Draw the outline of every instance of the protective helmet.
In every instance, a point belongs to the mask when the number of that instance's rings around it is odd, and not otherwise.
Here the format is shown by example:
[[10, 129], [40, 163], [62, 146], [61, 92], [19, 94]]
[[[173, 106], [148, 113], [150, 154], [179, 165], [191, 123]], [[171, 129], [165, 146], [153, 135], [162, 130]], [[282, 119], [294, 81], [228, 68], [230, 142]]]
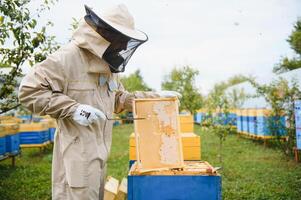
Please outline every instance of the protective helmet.
[[117, 6], [112, 9], [105, 12], [100, 16], [96, 15], [92, 10], [92, 9], [85, 5], [86, 13], [84, 18], [87, 23], [99, 34], [106, 40], [111, 43], [102, 56], [102, 57], [109, 65], [111, 72], [114, 73], [124, 72], [126, 65], [131, 57], [135, 51], [140, 45], [148, 40], [147, 35], [141, 31], [135, 29], [134, 23], [134, 19], [128, 11], [125, 5], [122, 4]]

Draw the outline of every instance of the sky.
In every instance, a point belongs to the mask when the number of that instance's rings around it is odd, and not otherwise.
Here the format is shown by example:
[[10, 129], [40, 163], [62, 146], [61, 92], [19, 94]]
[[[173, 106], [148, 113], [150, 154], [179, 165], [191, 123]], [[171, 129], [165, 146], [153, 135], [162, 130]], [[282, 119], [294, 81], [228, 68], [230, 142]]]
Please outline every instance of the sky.
[[58, 42], [65, 45], [71, 37], [72, 33], [70, 29], [73, 17], [80, 20], [85, 14], [84, 3], [91, 7], [98, 14], [103, 10], [119, 3], [125, 4], [135, 19], [135, 27], [147, 33], [149, 40], [136, 51], [126, 67], [125, 75], [132, 73], [139, 68], [145, 81], [151, 88], [159, 90], [163, 79], [173, 68], [188, 65], [198, 70], [199, 74], [196, 79], [196, 85], [204, 95], [208, 93], [215, 83], [226, 80], [234, 75], [240, 74], [260, 77], [271, 76], [273, 66], [284, 56], [293, 57], [294, 53], [286, 41], [292, 30], [294, 24], [301, 15], [301, 0], [226, 0], [154, 0], [150, 1], [132, 0], [117, 1], [113, 0], [59, 0], [51, 9], [43, 14], [40, 19], [41, 25], [50, 19], [54, 24], [49, 33], [55, 35]]

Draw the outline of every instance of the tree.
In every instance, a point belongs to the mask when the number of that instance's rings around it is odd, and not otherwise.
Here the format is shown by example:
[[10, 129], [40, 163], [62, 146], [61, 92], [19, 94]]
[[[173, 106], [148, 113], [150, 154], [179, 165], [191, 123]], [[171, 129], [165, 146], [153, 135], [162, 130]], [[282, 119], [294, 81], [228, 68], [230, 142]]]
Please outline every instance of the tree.
[[289, 37], [287, 41], [290, 43], [291, 47], [297, 54], [301, 55], [301, 19], [299, 19], [294, 26], [294, 29]]
[[187, 110], [192, 114], [194, 114], [202, 105], [202, 96], [198, 89], [195, 85], [194, 80], [195, 82], [195, 78], [199, 73], [200, 72], [194, 69], [189, 66], [185, 66], [182, 68], [174, 68], [169, 74], [165, 76], [163, 81], [161, 85], [162, 89], [167, 90], [171, 90], [179, 92], [182, 96], [181, 101], [180, 110]]
[[[40, 28], [37, 28], [38, 20], [41, 13], [46, 9], [50, 9], [50, 5], [55, 2], [52, 0], [41, 0], [41, 4], [35, 13], [31, 13], [28, 7], [29, 7], [30, 0], [1, 0], [0, 7], [0, 69], [2, 69], [0, 73], [0, 114], [18, 106], [18, 102], [16, 92], [16, 88], [22, 75], [21, 65], [33, 65], [44, 60], [48, 54], [54, 51], [58, 48], [58, 44], [54, 41], [55, 37], [46, 35], [46, 29], [54, 24], [48, 22]], [[3, 72], [3, 68], [5, 68], [7, 72]]]
[[[294, 109], [294, 104], [295, 100], [301, 99], [301, 94], [300, 87], [296, 80], [288, 81], [282, 78], [278, 79], [269, 84], [258, 84], [255, 80], [250, 79], [251, 84], [255, 87], [259, 95], [263, 96], [269, 104], [271, 108], [271, 112], [269, 113], [268, 128], [272, 135], [276, 136], [277, 139], [274, 144], [282, 150], [285, 154], [289, 156], [293, 156], [293, 149], [296, 145], [296, 131]], [[282, 141], [281, 135], [286, 134], [288, 140]]]
[[122, 76], [120, 80], [127, 91], [131, 92], [138, 91], [150, 91], [151, 89], [151, 88], [147, 86], [147, 85], [143, 80], [140, 70], [138, 69], [133, 73], [127, 76]]
[[210, 92], [206, 98], [205, 105], [206, 103], [206, 107], [210, 107], [212, 109], [217, 109], [221, 107], [224, 101], [223, 99], [227, 99], [227, 105], [231, 108], [236, 108], [240, 107], [243, 102], [246, 98], [246, 96], [243, 91], [238, 90], [234, 90], [230, 91], [227, 95], [225, 92], [229, 87], [239, 84], [248, 80], [248, 78], [242, 75], [236, 75], [232, 77], [230, 77], [227, 81], [223, 81], [214, 85], [213, 89]]
[[242, 75], [236, 75], [226, 80], [228, 81], [223, 81], [214, 85], [213, 89], [210, 92], [206, 98], [205, 103], [207, 112], [207, 116], [202, 123], [202, 125], [208, 128], [208, 133], [213, 134], [219, 138], [218, 156], [220, 164], [223, 166], [223, 142], [227, 139], [228, 134], [235, 133], [235, 129], [233, 129], [232, 124], [234, 123], [233, 119], [229, 120], [230, 116], [231, 109], [239, 107], [246, 97], [242, 91], [233, 90], [226, 94], [226, 89], [237, 84], [244, 82], [248, 80], [248, 78]]
[[295, 52], [298, 55], [294, 58], [290, 59], [286, 57], [282, 58], [283, 59], [279, 62], [281, 63], [276, 64], [274, 68], [273, 67], [273, 72], [278, 74], [299, 68], [301, 68], [301, 19], [299, 19], [294, 26], [294, 29], [291, 34], [287, 40], [291, 47]]

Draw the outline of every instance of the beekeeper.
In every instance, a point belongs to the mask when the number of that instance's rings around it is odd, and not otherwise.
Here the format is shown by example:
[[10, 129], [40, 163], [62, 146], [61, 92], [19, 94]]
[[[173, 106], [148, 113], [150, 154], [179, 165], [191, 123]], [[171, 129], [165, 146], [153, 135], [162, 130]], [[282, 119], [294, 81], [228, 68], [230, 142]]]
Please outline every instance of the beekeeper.
[[128, 61], [137, 48], [148, 39], [147, 34], [135, 29], [133, 17], [124, 5], [119, 5], [109, 10], [103, 11], [101, 15], [97, 15], [86, 5], [86, 15], [73, 35], [71, 42], [63, 47], [35, 66], [30, 73], [25, 76], [21, 83], [19, 97], [21, 103], [34, 113], [41, 115], [48, 115], [57, 119], [58, 125], [54, 143], [52, 170], [52, 198], [56, 200], [60, 199], [64, 200], [73, 199], [71, 200], [103, 199], [104, 181], [106, 166], [110, 150], [112, 137], [112, 121], [106, 120], [112, 117], [113, 112], [118, 113], [126, 109], [131, 111], [133, 98], [158, 97], [171, 97], [180, 95], [172, 91], [150, 92], [141, 92], [129, 93], [125, 91], [117, 76], [118, 72], [123, 72]]

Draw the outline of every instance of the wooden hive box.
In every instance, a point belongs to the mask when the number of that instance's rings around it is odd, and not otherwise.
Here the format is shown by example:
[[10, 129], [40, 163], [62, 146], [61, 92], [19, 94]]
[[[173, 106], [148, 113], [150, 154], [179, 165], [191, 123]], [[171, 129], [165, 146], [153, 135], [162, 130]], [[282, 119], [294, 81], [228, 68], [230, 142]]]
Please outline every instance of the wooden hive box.
[[6, 131], [6, 151], [11, 155], [16, 155], [20, 153], [20, 142], [19, 127], [20, 125], [16, 123], [8, 123], [6, 124], [0, 124], [0, 126], [4, 127]]
[[5, 128], [6, 127], [0, 126], [0, 160], [2, 160], [2, 159], [6, 154], [7, 153], [6, 148], [6, 136], [7, 134]]
[[192, 115], [182, 115], [178, 116], [180, 117], [180, 132], [183, 133], [190, 133], [194, 132], [194, 120]]
[[45, 122], [48, 123], [49, 133], [48, 139], [50, 142], [54, 142], [55, 132], [56, 132], [57, 124], [56, 120], [53, 118], [47, 117], [43, 117], [45, 118], [42, 118], [41, 122]]
[[137, 120], [134, 122], [136, 145], [136, 149], [138, 168], [139, 170], [144, 171], [162, 168], [175, 168], [184, 166], [181, 137], [180, 134], [180, 128], [178, 112], [178, 100], [175, 98], [165, 98], [163, 99], [135, 99], [133, 105], [133, 113], [135, 118], [146, 118], [142, 120]]
[[183, 169], [174, 169], [160, 170], [141, 173], [138, 171], [136, 163], [133, 164], [129, 172], [128, 179], [128, 200], [198, 200], [202, 199], [207, 200], [221, 200], [222, 188], [221, 182], [221, 177], [209, 163], [200, 161], [196, 162], [193, 161], [189, 162], [185, 162]]
[[[200, 136], [199, 136], [194, 133], [181, 133], [182, 140], [183, 156], [183, 157], [185, 161], [194, 160], [201, 160], [201, 140]], [[130, 136], [129, 145], [129, 159], [131, 162], [137, 159], [136, 156], [136, 147], [135, 136], [133, 132]]]
[[21, 147], [31, 147], [31, 145], [39, 145], [43, 144], [47, 142], [49, 138], [48, 123], [46, 122], [38, 122], [40, 123], [21, 124], [20, 125], [20, 141]]
[[117, 191], [118, 193], [119, 182], [118, 180], [114, 178], [109, 176], [106, 181], [104, 189], [104, 200], [114, 200], [116, 199]]
[[125, 200], [127, 197], [127, 179], [125, 178], [123, 178], [118, 188], [118, 190], [115, 200]]

